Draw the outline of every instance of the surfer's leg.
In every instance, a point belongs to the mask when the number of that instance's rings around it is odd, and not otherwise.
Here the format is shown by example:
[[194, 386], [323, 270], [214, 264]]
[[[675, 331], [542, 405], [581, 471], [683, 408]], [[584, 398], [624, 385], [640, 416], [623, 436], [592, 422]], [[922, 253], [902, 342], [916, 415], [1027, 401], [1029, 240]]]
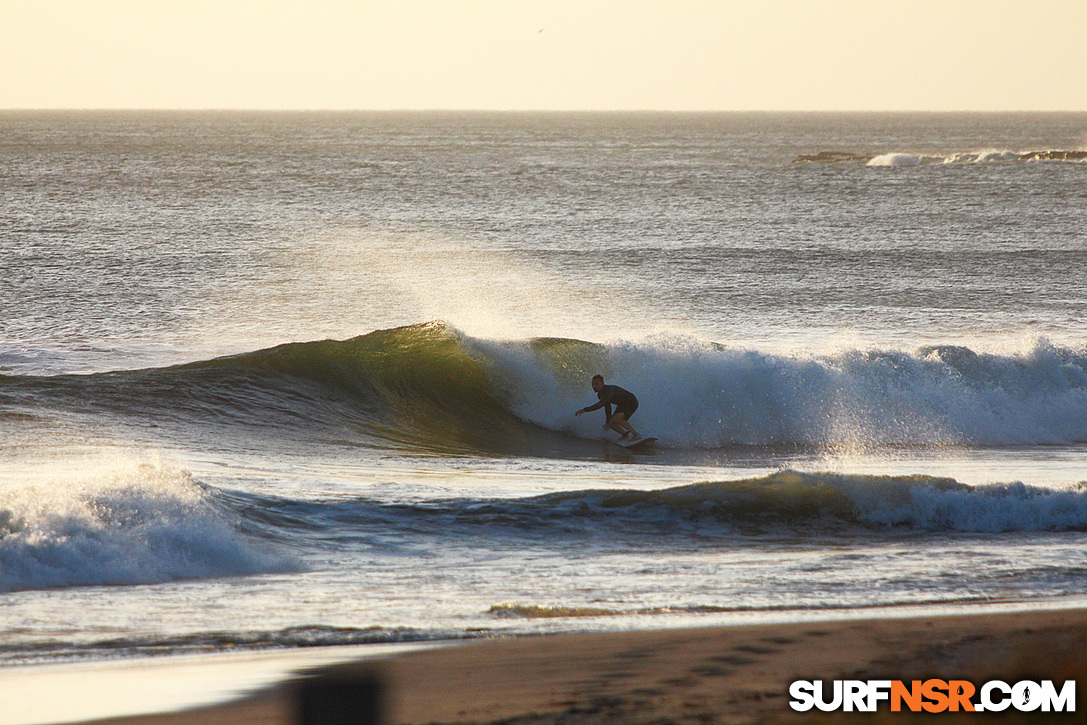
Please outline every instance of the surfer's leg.
[[620, 422], [622, 419], [619, 414], [615, 414], [607, 421], [606, 426], [612, 430], [620, 434], [621, 438], [625, 438], [628, 434]]
[[615, 430], [621, 433], [624, 437], [628, 434], [636, 438], [642, 437], [628, 422], [624, 413], [618, 412], [613, 415], [609, 425]]
[[614, 416], [618, 421], [619, 425], [632, 436], [635, 440], [642, 437], [633, 427], [630, 423], [630, 419], [637, 410], [638, 406], [637, 401], [618, 407]]

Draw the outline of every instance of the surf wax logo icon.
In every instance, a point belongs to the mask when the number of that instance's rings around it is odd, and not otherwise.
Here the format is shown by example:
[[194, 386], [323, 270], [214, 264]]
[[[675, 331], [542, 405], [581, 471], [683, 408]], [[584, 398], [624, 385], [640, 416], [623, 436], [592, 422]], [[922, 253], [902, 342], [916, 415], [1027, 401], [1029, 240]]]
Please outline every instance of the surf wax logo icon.
[[969, 681], [929, 679], [906, 682], [899, 680], [835, 680], [825, 687], [823, 681], [798, 680], [790, 684], [790, 706], [794, 711], [806, 712], [814, 708], [826, 712], [875, 712], [884, 702], [891, 712], [903, 711], [939, 713], [946, 712], [1000, 712], [1013, 708], [1021, 712], [1075, 712], [1075, 680], [1065, 681], [1059, 690], [1052, 680], [1022, 681], [1012, 684], [998, 680], [989, 681], [979, 688]]

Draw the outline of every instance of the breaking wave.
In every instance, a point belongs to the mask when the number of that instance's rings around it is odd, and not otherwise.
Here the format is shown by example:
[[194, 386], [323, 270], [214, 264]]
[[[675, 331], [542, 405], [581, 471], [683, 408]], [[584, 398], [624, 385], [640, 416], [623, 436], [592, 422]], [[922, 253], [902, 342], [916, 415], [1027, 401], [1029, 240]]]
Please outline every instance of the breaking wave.
[[[925, 476], [882, 476], [784, 471], [752, 479], [700, 483], [661, 489], [576, 490], [519, 498], [429, 500], [395, 503], [365, 498], [297, 499], [217, 488], [192, 481], [184, 472], [143, 463], [127, 476], [73, 486], [33, 487], [7, 494], [0, 504], [0, 592], [82, 586], [151, 584], [184, 579], [253, 575], [301, 570], [309, 554], [329, 550], [387, 550], [392, 540], [404, 542], [409, 549], [425, 546], [500, 547], [504, 544], [567, 547], [579, 541], [608, 541], [624, 550], [678, 541], [698, 546], [730, 545], [749, 536], [813, 543], [842, 535], [882, 536], [1087, 530], [1087, 482], [1057, 490], [1018, 483], [971, 486], [948, 479]], [[532, 617], [611, 616], [611, 610], [522, 610], [515, 605], [493, 609], [492, 616]], [[360, 640], [389, 641], [390, 632], [355, 632]]]
[[1045, 162], [1087, 163], [1087, 150], [1047, 150], [1017, 151], [1005, 149], [990, 149], [980, 151], [951, 153], [947, 154], [924, 154], [908, 152], [893, 152], [876, 154], [848, 151], [822, 151], [812, 154], [801, 154], [793, 162], [798, 163], [835, 164], [842, 163], [863, 163], [869, 166], [890, 166], [909, 167], [925, 165], [961, 164], [978, 164], [1008, 162], [1030, 163]]
[[193, 482], [185, 472], [156, 464], [143, 463], [121, 466], [103, 477], [72, 476], [71, 480], [54, 480], [50, 486], [30, 486], [6, 491], [0, 501], [0, 592], [80, 586], [120, 586], [287, 571], [298, 568], [293, 559], [268, 552], [267, 541], [262, 544], [235, 528], [236, 517], [217, 508], [203, 487]]
[[851, 350], [829, 355], [783, 355], [683, 338], [658, 338], [636, 343], [599, 344], [555, 337], [500, 342], [471, 337], [436, 323], [376, 331], [350, 340], [295, 343], [255, 352], [168, 368], [52, 377], [0, 376], [0, 416], [32, 415], [54, 407], [92, 413], [102, 411], [178, 425], [217, 424], [274, 430], [284, 435], [438, 451], [534, 454], [585, 452], [586, 441], [603, 440], [602, 413], [574, 418], [573, 411], [595, 401], [587, 382], [594, 372], [636, 392], [642, 402], [635, 423], [670, 448], [707, 449], [740, 446], [801, 446], [861, 449], [901, 446], [1072, 444], [1087, 441], [1087, 351], [1038, 342], [1028, 351], [1001, 355], [946, 344], [913, 350]]
[[983, 151], [942, 155], [931, 155], [908, 153], [889, 153], [876, 156], [867, 161], [867, 166], [914, 166], [938, 164], [979, 164], [1007, 162], [1059, 162], [1082, 163], [1087, 162], [1087, 151], [1069, 151], [1053, 150], [1021, 152], [1003, 149], [991, 149]]

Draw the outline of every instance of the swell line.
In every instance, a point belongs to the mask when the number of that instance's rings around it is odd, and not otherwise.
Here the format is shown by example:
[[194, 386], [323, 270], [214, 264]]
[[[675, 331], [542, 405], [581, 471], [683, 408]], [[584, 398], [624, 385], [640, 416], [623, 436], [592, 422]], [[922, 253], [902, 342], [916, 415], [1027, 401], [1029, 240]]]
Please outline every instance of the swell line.
[[0, 376], [0, 417], [29, 418], [52, 408], [92, 413], [100, 411], [177, 423], [219, 423], [273, 430], [290, 437], [322, 435], [363, 445], [388, 445], [433, 451], [573, 455], [585, 454], [584, 442], [604, 440], [600, 416], [573, 417], [573, 411], [595, 401], [587, 381], [597, 372], [633, 391], [639, 396], [638, 428], [660, 439], [660, 447], [691, 450], [754, 446], [872, 449], [900, 446], [976, 446], [1065, 445], [1087, 441], [1087, 351], [1038, 342], [1028, 351], [1009, 354], [978, 352], [959, 345], [928, 346], [915, 350], [847, 350], [828, 355], [782, 355], [685, 338], [604, 345], [572, 339], [548, 338], [502, 341], [473, 338], [438, 322], [372, 332], [352, 339], [287, 344], [264, 350], [166, 368], [50, 377]]

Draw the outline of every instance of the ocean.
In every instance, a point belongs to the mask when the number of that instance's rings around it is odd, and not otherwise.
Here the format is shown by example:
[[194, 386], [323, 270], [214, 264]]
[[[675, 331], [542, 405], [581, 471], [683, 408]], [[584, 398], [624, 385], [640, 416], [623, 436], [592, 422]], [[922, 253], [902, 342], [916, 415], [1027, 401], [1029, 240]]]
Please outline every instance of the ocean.
[[[1084, 605], [1087, 595], [1087, 114], [2, 112], [0, 133], [0, 667], [201, 654], [726, 623]], [[660, 440], [651, 450], [627, 451], [609, 442], [601, 412], [573, 416], [595, 400], [588, 379], [597, 372], [640, 398], [633, 425]]]

